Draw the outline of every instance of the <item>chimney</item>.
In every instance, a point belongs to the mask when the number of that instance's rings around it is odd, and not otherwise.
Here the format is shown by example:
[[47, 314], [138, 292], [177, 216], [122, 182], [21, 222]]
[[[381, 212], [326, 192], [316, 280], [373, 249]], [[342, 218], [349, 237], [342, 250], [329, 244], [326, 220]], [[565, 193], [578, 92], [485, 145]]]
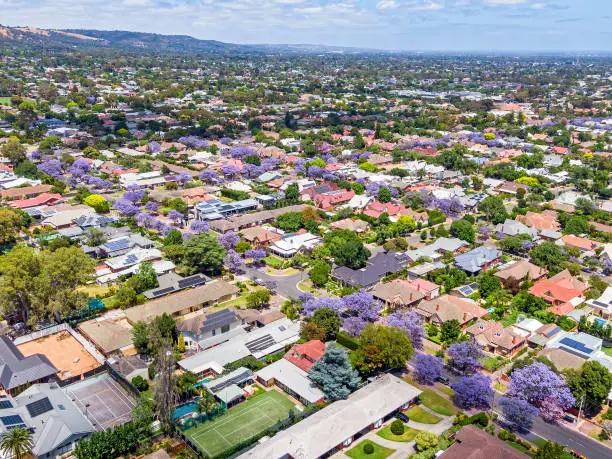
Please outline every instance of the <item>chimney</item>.
[[467, 322], [468, 314], [466, 311], [463, 315], [463, 323]]
[[436, 306], [436, 312], [438, 312], [440, 308], [440, 304], [438, 303]]

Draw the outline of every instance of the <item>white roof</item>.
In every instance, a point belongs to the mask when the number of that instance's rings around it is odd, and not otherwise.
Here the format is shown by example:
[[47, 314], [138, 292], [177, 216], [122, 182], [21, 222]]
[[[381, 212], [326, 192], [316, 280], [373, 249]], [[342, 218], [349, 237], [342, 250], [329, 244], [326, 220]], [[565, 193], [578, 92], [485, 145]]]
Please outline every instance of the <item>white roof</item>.
[[314, 459], [323, 455], [364, 429], [415, 399], [422, 391], [391, 374], [383, 374], [345, 399], [333, 403], [239, 456], [241, 458], [269, 458], [292, 457], [298, 459]]
[[515, 324], [514, 327], [524, 330], [525, 330], [531, 333], [535, 333], [537, 330], [543, 326], [543, 323], [535, 319], [531, 318], [527, 318]]
[[324, 394], [308, 377], [308, 373], [284, 358], [281, 359], [266, 367], [256, 372], [256, 375], [265, 381], [273, 379], [279, 382], [302, 398], [306, 400], [310, 403], [315, 403], [324, 398]]

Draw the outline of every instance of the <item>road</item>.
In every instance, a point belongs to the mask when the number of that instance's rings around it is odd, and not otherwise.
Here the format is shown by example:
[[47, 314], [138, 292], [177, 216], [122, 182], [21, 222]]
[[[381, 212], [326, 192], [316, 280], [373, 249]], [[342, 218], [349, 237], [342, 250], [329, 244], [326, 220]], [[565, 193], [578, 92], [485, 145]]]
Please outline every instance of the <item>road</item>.
[[303, 271], [297, 274], [286, 276], [273, 276], [265, 273], [264, 268], [259, 268], [247, 267], [245, 270], [245, 275], [249, 278], [257, 278], [265, 280], [272, 280], [276, 282], [278, 286], [276, 290], [277, 294], [287, 299], [291, 297], [296, 299], [301, 292], [297, 287], [297, 283], [304, 279], [308, 277]]

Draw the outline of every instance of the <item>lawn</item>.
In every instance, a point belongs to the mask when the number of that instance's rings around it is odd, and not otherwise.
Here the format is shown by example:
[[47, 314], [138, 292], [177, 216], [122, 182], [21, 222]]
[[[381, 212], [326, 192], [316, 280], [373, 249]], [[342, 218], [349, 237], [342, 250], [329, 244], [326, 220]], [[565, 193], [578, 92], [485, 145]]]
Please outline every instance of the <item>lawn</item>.
[[601, 349], [607, 356], [612, 357], [612, 347], [603, 347], [603, 345]]
[[507, 386], [503, 384], [499, 383], [493, 385], [493, 389], [497, 391], [497, 392], [504, 393], [507, 391]]
[[435, 424], [441, 421], [441, 418], [423, 409], [417, 405], [415, 405], [404, 411], [406, 415], [408, 415], [410, 419], [416, 422], [426, 424]]
[[414, 438], [419, 431], [408, 427], [405, 427], [404, 433], [401, 435], [396, 435], [391, 432], [390, 424], [385, 427], [377, 432], [377, 435], [387, 440], [399, 442], [409, 442], [414, 440]]
[[509, 445], [514, 448], [523, 453], [527, 453], [528, 451], [527, 449], [517, 443], [513, 442], [507, 442], [508, 444]]
[[[391, 455], [395, 450], [381, 446], [369, 440], [364, 440], [344, 454], [354, 459], [383, 459]], [[363, 450], [363, 445], [370, 444], [375, 448], [372, 454], [366, 454]]]
[[264, 258], [263, 259], [263, 260], [266, 265], [276, 269], [281, 269], [283, 265], [283, 260], [277, 257], [273, 256], [268, 256]]
[[481, 364], [482, 363], [484, 368], [489, 371], [495, 371], [503, 366], [506, 362], [504, 358], [500, 356], [492, 357], [493, 356], [489, 356], [481, 360]]
[[439, 414], [446, 416], [453, 416], [458, 412], [457, 408], [453, 405], [451, 401], [443, 397], [430, 389], [425, 389], [419, 396], [420, 401], [423, 405]]
[[219, 305], [211, 307], [206, 310], [213, 311], [223, 309], [230, 307], [237, 307], [241, 306], [246, 305], [247, 301], [246, 298], [250, 292], [246, 292], [233, 299], [219, 304]]
[[207, 457], [215, 457], [237, 444], [259, 434], [272, 426], [279, 420], [286, 418], [294, 406], [293, 402], [276, 390], [272, 390], [230, 408], [227, 413], [211, 421], [205, 422], [183, 432]]
[[10, 105], [12, 105], [10, 97], [0, 97], [0, 105], [12, 106]]
[[447, 386], [441, 384], [437, 387], [438, 389], [438, 390], [444, 393], [450, 397], [452, 397], [455, 395], [455, 391], [451, 388]]
[[83, 286], [77, 289], [78, 291], [83, 292], [87, 294], [91, 297], [101, 297], [107, 294], [110, 288], [94, 284]]

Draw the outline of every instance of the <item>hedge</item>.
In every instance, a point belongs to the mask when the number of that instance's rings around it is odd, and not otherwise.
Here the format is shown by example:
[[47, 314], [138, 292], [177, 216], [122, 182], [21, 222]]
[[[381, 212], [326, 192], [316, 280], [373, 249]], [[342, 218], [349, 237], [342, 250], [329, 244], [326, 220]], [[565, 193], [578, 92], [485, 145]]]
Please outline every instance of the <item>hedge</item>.
[[354, 351], [360, 347], [360, 343], [357, 339], [350, 336], [343, 332], [338, 332], [336, 336], [336, 342], [341, 345], [349, 349]]

